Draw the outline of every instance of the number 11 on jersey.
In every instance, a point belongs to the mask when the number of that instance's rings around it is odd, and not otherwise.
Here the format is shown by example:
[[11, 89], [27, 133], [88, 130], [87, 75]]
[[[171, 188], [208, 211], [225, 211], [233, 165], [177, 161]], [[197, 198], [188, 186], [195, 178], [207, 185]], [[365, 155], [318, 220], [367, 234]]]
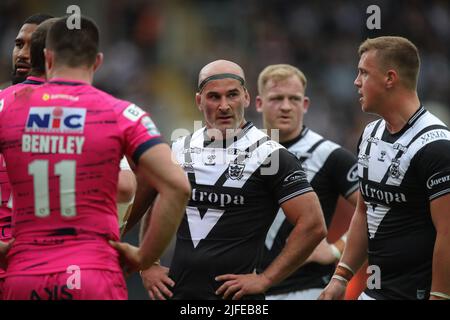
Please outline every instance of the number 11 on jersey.
[[[54, 172], [60, 179], [60, 209], [62, 217], [76, 217], [75, 194], [76, 160], [64, 160], [55, 164], [54, 168]], [[46, 217], [50, 215], [49, 184], [49, 160], [35, 160], [29, 164], [28, 173], [33, 176], [34, 201], [35, 211], [35, 215], [38, 217]]]

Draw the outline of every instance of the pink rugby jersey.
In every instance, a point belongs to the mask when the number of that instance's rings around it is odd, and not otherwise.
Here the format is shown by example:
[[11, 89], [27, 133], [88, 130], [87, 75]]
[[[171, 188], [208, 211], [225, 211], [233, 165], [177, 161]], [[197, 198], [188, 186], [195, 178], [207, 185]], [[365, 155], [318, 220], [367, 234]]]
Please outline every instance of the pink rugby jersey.
[[8, 255], [8, 275], [29, 274], [41, 274], [66, 271], [69, 266], [75, 265], [81, 268], [119, 271], [118, 254], [108, 243], [108, 239], [119, 240], [119, 233], [116, 204], [117, 185], [120, 160], [125, 153], [138, 163], [139, 157], [147, 150], [162, 141], [158, 131], [148, 114], [130, 102], [117, 99], [87, 84], [59, 79], [53, 79], [44, 85], [19, 91], [7, 101], [0, 115], [0, 151], [5, 157], [14, 198], [13, 235], [16, 240]]
[[[13, 205], [11, 188], [6, 169], [6, 164], [2, 155], [0, 153], [0, 194], [1, 198], [0, 213], [0, 241], [9, 241], [11, 238], [11, 225], [12, 205]], [[46, 79], [30, 76], [26, 80], [26, 81], [9, 87], [0, 92], [0, 113], [3, 108], [5, 97], [12, 94], [26, 86], [36, 86], [44, 83]], [[4, 277], [4, 270], [0, 269], [0, 278]]]
[[[2, 155], [0, 153], [0, 192], [1, 196], [0, 217], [0, 240], [6, 242], [11, 238], [10, 231], [11, 225], [12, 203], [12, 199], [11, 188], [9, 182], [8, 176], [6, 170], [6, 164]], [[0, 270], [1, 273], [1, 267]]]

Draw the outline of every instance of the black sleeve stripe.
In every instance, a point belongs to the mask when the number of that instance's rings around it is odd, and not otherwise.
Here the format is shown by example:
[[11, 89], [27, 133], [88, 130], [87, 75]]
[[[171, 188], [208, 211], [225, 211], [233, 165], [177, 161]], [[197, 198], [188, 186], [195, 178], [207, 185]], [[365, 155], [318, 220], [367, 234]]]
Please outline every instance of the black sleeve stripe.
[[450, 193], [450, 188], [448, 188], [446, 189], [441, 191], [435, 194], [434, 194], [431, 196], [429, 198], [430, 201], [440, 197], [449, 193]]
[[303, 189], [293, 193], [283, 198], [278, 201], [279, 205], [280, 205], [288, 200], [289, 200], [295, 197], [306, 193], [311, 192], [313, 191], [312, 187], [308, 187], [308, 188]]
[[136, 165], [138, 164], [138, 161], [141, 155], [146, 151], [156, 145], [164, 142], [161, 138], [157, 137], [149, 140], [148, 140], [140, 145], [136, 149], [132, 157], [133, 160]]

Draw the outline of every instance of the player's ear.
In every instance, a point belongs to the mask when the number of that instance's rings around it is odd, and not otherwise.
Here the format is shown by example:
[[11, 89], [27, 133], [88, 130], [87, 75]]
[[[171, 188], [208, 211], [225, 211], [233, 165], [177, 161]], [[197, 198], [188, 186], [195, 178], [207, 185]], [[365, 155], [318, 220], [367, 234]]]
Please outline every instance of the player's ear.
[[263, 103], [262, 98], [258, 95], [256, 98], [255, 103], [256, 111], [260, 113], [264, 112], [263, 111], [262, 105]]
[[304, 95], [303, 102], [303, 109], [304, 113], [307, 113], [308, 110], [310, 105], [310, 101], [309, 97], [305, 96]]
[[44, 48], [45, 65], [47, 76], [49, 72], [53, 67], [54, 61], [53, 63], [54, 58], [53, 51], [50, 50], [46, 48]]
[[99, 52], [98, 54], [97, 52], [96, 59], [94, 65], [94, 72], [100, 67], [103, 62], [103, 57], [104, 59], [103, 53]]
[[399, 81], [398, 74], [395, 69], [391, 69], [387, 71], [386, 76], [386, 88], [390, 89], [391, 88]]
[[201, 98], [202, 98], [200, 93], [197, 92], [195, 98], [196, 103], [199, 110], [202, 111], [203, 111], [202, 107], [201, 106]]
[[250, 104], [250, 95], [247, 89], [247, 88], [244, 87], [244, 98], [245, 102], [244, 107], [247, 108]]

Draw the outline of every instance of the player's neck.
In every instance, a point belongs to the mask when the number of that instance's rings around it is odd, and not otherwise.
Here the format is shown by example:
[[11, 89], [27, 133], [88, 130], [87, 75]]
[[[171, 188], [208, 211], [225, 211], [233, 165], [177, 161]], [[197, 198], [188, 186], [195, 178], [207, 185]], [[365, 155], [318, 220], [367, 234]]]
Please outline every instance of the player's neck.
[[280, 143], [285, 143], [293, 140], [297, 138], [300, 134], [302, 132], [303, 124], [300, 124], [295, 131], [287, 131], [279, 130], [278, 137], [278, 140], [276, 139], [277, 137], [274, 136], [274, 132], [269, 132], [270, 135], [272, 140], [278, 141]]
[[385, 105], [385, 112], [381, 115], [386, 122], [386, 126], [389, 132], [392, 134], [399, 132], [406, 124], [413, 115], [420, 107], [420, 101], [415, 91], [399, 95], [396, 99], [392, 99], [391, 102]]
[[56, 78], [62, 78], [66, 80], [73, 81], [86, 82], [84, 83], [92, 84], [93, 80], [93, 73], [94, 73], [91, 69], [87, 68], [73, 68], [65, 66], [61, 66], [50, 71], [48, 77], [49, 80]]
[[45, 79], [46, 77], [45, 73], [42, 73], [38, 71], [31, 69], [30, 74], [29, 72], [29, 76]]

